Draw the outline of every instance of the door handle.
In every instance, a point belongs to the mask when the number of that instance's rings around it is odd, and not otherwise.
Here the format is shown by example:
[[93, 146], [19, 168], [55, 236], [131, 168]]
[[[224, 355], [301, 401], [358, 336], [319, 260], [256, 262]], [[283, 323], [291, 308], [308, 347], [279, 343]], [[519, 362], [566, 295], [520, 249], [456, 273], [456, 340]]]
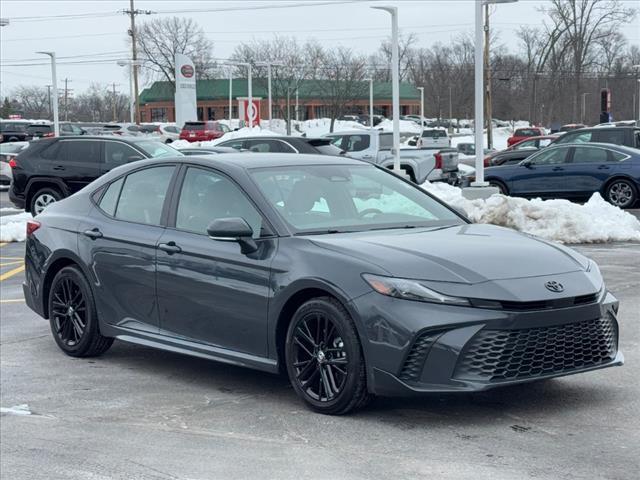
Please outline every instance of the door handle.
[[373, 159], [373, 156], [368, 154], [362, 155], [361, 159], [368, 160]]
[[182, 248], [177, 245], [176, 245], [174, 241], [171, 241], [167, 243], [162, 243], [158, 244], [157, 248], [171, 255], [175, 253], [179, 253], [182, 252]]
[[86, 230], [82, 233], [87, 237], [93, 239], [103, 238], [103, 233], [97, 228], [93, 228], [93, 229]]
[[611, 168], [607, 165], [601, 165], [597, 167], [597, 169], [602, 170], [607, 170]]
[[53, 170], [60, 171], [66, 170], [65, 169], [65, 167], [61, 165], [58, 165], [53, 167]]
[[565, 169], [562, 167], [554, 167], [553, 166], [552, 171], [562, 171]]

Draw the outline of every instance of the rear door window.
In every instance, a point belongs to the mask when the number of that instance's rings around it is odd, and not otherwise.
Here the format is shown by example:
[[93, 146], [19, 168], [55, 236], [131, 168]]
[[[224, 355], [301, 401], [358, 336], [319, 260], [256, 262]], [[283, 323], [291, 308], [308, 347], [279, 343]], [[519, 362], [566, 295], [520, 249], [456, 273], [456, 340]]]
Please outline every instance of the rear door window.
[[161, 166], [142, 170], [129, 174], [125, 179], [115, 212], [115, 218], [122, 220], [153, 225], [160, 225], [162, 211], [167, 192], [175, 167], [171, 166]]
[[608, 150], [603, 148], [591, 147], [575, 147], [573, 157], [573, 163], [606, 163], [609, 159]]
[[97, 165], [101, 163], [101, 141], [91, 141], [75, 140], [73, 141], [67, 141], [59, 142], [63, 145], [64, 153], [64, 160], [70, 162]]

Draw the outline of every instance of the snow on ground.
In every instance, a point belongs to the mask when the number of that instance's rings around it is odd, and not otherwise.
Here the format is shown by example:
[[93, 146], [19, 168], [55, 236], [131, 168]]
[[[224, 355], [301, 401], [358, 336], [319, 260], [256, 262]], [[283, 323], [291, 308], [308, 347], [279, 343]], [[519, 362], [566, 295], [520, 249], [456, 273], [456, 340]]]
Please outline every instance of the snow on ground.
[[25, 212], [14, 215], [8, 215], [0, 216], [0, 242], [6, 242], [23, 241], [26, 237], [26, 221], [32, 218], [31, 214]]
[[[492, 129], [493, 137], [493, 148], [500, 150], [507, 148], [507, 139], [512, 135], [512, 131], [511, 127], [500, 127]], [[454, 148], [460, 143], [475, 143], [474, 133], [470, 130], [468, 134], [462, 135], [452, 136], [451, 143]], [[484, 145], [487, 146], [487, 136], [485, 131], [484, 138]], [[464, 131], [468, 129], [460, 129]]]
[[0, 414], [11, 415], [24, 416], [32, 414], [27, 404], [23, 404], [10, 407], [0, 407]]
[[496, 194], [487, 199], [468, 200], [463, 197], [460, 188], [443, 183], [432, 183], [426, 182], [421, 187], [452, 206], [465, 212], [469, 219], [476, 223], [494, 224], [511, 228], [547, 239], [565, 243], [599, 243], [619, 241], [640, 241], [640, 221], [630, 214], [606, 202], [598, 193], [594, 193], [588, 202], [582, 205], [559, 199], [551, 200], [534, 199], [530, 200]]

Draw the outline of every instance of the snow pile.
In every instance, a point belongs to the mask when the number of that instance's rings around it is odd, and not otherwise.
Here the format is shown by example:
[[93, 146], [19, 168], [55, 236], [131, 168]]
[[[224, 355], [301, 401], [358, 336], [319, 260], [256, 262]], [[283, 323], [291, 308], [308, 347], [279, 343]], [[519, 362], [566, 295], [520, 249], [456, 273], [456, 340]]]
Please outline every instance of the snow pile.
[[444, 183], [433, 183], [425, 182], [422, 187], [450, 205], [463, 211], [473, 222], [493, 224], [511, 228], [547, 239], [565, 243], [599, 243], [619, 241], [640, 241], [640, 221], [630, 214], [606, 202], [598, 193], [594, 193], [588, 202], [582, 205], [563, 200], [523, 199], [496, 194], [487, 199], [468, 200], [462, 196], [461, 189]]
[[[319, 119], [308, 120], [300, 123], [298, 127], [301, 132], [305, 133], [307, 137], [318, 137], [330, 133], [331, 120], [328, 118], [321, 118]], [[348, 121], [336, 120], [334, 123], [334, 127], [333, 132], [336, 132], [348, 130], [359, 130], [368, 129], [368, 126], [366, 126], [354, 121]]]
[[[422, 127], [417, 123], [413, 121], [407, 120], [399, 120], [399, 127], [400, 135], [406, 136], [407, 135], [419, 135], [422, 131]], [[381, 122], [374, 128], [381, 129], [385, 131], [393, 132], [393, 121], [389, 119], [386, 119]]]
[[[492, 129], [493, 143], [493, 147], [497, 150], [503, 150], [507, 148], [507, 140], [512, 134], [512, 129], [509, 127], [501, 127]], [[473, 132], [468, 133], [470, 134], [452, 136], [451, 143], [454, 148], [460, 143], [475, 143], [475, 138]], [[485, 131], [484, 138], [484, 144], [487, 145], [487, 136]]]
[[23, 241], [26, 237], [26, 221], [32, 218], [31, 214], [24, 212], [17, 214], [0, 216], [0, 242], [6, 242]]
[[24, 416], [32, 414], [27, 404], [23, 404], [10, 407], [0, 407], [0, 414], [11, 415]]

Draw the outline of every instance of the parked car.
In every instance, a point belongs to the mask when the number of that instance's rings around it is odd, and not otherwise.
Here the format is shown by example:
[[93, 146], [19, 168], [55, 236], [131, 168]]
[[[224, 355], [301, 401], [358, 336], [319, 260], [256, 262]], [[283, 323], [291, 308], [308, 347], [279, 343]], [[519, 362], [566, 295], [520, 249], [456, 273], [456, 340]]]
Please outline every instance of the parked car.
[[609, 144], [590, 143], [588, 144], [569, 144], [551, 145], [533, 154], [518, 164], [485, 169], [485, 179], [492, 185], [498, 187], [503, 194], [523, 197], [564, 198], [572, 200], [585, 200], [598, 191], [607, 201], [621, 208], [631, 208], [637, 201], [640, 188], [640, 150], [627, 147]]
[[543, 129], [539, 127], [527, 127], [525, 128], [519, 128], [515, 130], [513, 135], [507, 139], [508, 147], [523, 140], [529, 137], [542, 136], [546, 134]]
[[158, 141], [143, 138], [128, 138], [79, 136], [81, 137], [54, 137], [32, 142], [11, 161], [13, 181], [9, 191], [9, 198], [14, 205], [35, 215], [39, 214], [49, 205], [78, 191], [94, 180], [117, 166], [142, 159], [183, 155], [178, 151]]
[[34, 139], [50, 137], [54, 136], [54, 126], [50, 124], [29, 124], [27, 127], [27, 133], [30, 139]]
[[[464, 155], [473, 156], [475, 155], [475, 143], [468, 143], [460, 143], [456, 145], [456, 148], [460, 154]], [[495, 149], [483, 148], [483, 154], [489, 154], [495, 152]]]
[[86, 130], [75, 124], [66, 122], [59, 123], [60, 135], [64, 136], [75, 135], [83, 135], [87, 134]]
[[8, 142], [27, 141], [31, 138], [27, 130], [29, 122], [14, 120], [0, 120], [0, 139], [1, 143]]
[[230, 147], [236, 150], [247, 150], [252, 152], [273, 153], [300, 153], [330, 155], [340, 155], [344, 153], [342, 150], [331, 144], [331, 140], [326, 138], [291, 137], [283, 136], [272, 137], [264, 136], [256, 137], [243, 137], [221, 142], [215, 147]]
[[113, 170], [76, 195], [55, 204], [27, 224], [24, 294], [27, 306], [49, 321], [54, 342], [69, 357], [91, 357], [106, 353], [115, 339], [273, 373], [286, 372], [294, 391], [308, 407], [323, 414], [344, 414], [365, 406], [374, 395], [410, 395], [438, 392], [470, 392], [590, 371], [624, 364], [618, 346], [617, 299], [607, 290], [597, 264], [569, 248], [498, 226], [473, 224], [427, 192], [375, 166], [344, 157], [271, 154], [236, 154], [198, 159], [145, 160]]
[[569, 132], [555, 139], [552, 143], [555, 144], [578, 143], [588, 143], [592, 142], [603, 143], [608, 143], [618, 145], [623, 145], [634, 148], [640, 149], [640, 128], [636, 127], [624, 127], [596, 127], [581, 129]]
[[186, 140], [190, 142], [215, 140], [221, 137], [230, 130], [228, 126], [222, 123], [215, 121], [194, 121], [192, 122], [186, 122], [181, 131], [179, 138], [182, 140]]
[[20, 151], [28, 146], [28, 142], [8, 142], [0, 144], [0, 187], [6, 188], [10, 185], [12, 178], [12, 170], [10, 164], [11, 161]]
[[447, 148], [451, 146], [451, 141], [446, 130], [442, 129], [434, 129], [424, 128], [417, 142], [417, 147], [422, 149]]
[[[370, 119], [368, 114], [362, 114], [358, 116], [358, 120], [361, 124], [366, 126], [370, 126]], [[381, 123], [385, 118], [383, 115], [373, 115], [373, 125], [374, 127]]]
[[497, 166], [518, 164], [539, 150], [537, 149], [519, 149], [515, 150], [505, 150], [494, 155], [485, 160], [485, 166]]
[[137, 136], [141, 135], [140, 130], [138, 125], [131, 123], [109, 123], [100, 125], [99, 128], [104, 132], [108, 134], [128, 136]]
[[225, 153], [236, 153], [240, 151], [232, 147], [226, 147], [216, 146], [214, 147], [185, 148], [179, 148], [178, 150], [184, 155], [190, 156], [201, 155], [215, 155]]
[[347, 114], [349, 115], [344, 115], [340, 116], [337, 120], [344, 121], [350, 121], [359, 122], [359, 116], [354, 114]]
[[176, 140], [179, 140], [181, 131], [176, 125], [159, 125], [160, 141], [169, 144]]
[[[458, 183], [458, 152], [454, 149], [431, 150], [407, 148], [401, 149], [400, 154], [401, 167], [413, 181], [420, 184], [427, 180], [440, 181], [446, 181], [452, 183]], [[346, 152], [348, 156], [367, 161], [388, 168], [393, 168], [394, 158], [391, 152], [393, 144], [392, 132], [382, 132], [378, 130], [354, 130], [336, 132], [324, 135], [332, 140], [333, 145]]]

